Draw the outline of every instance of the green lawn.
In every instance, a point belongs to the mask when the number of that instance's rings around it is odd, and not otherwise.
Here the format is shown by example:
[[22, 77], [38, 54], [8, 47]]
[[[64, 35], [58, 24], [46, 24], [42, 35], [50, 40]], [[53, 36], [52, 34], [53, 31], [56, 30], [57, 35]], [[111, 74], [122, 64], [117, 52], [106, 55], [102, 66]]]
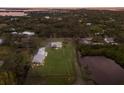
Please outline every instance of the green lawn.
[[47, 84], [70, 84], [74, 81], [75, 77], [75, 73], [74, 62], [76, 61], [76, 57], [75, 50], [72, 44], [73, 43], [68, 43], [63, 46], [63, 48], [56, 50], [57, 49], [47, 48], [48, 54], [48, 56], [46, 57], [44, 66], [34, 67], [36, 68], [30, 69], [27, 79], [27, 82], [25, 83], [30, 84], [34, 84], [32, 83], [40, 84], [44, 84], [42, 83]]

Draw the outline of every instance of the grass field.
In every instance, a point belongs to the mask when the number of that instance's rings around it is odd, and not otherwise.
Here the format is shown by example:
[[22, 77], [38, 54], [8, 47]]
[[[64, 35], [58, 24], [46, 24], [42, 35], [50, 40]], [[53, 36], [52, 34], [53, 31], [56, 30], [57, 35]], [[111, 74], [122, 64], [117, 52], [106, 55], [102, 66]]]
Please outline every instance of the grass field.
[[63, 48], [56, 50], [57, 49], [47, 48], [48, 56], [46, 57], [44, 66], [41, 66], [30, 69], [29, 73], [27, 77], [26, 83], [29, 84], [72, 84], [75, 79], [75, 72], [74, 63], [76, 60], [76, 55], [75, 50], [72, 44], [73, 43], [66, 43], [68, 44], [64, 44]]

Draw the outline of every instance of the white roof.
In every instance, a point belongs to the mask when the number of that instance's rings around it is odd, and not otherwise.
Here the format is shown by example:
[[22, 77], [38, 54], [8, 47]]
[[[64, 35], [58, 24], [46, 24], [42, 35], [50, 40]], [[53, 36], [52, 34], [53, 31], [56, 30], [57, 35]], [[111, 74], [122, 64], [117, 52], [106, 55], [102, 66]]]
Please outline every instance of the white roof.
[[52, 46], [57, 47], [61, 48], [62, 46], [62, 42], [51, 42], [51, 46], [54, 47]]
[[15, 31], [13, 32], [11, 32], [11, 34], [16, 35], [16, 34], [21, 35], [25, 35], [32, 36], [36, 34], [33, 32], [26, 31], [22, 32], [19, 32], [19, 33]]
[[23, 32], [22, 33], [22, 34], [31, 36], [36, 34], [33, 32], [25, 31]]
[[42, 48], [40, 48], [37, 53], [34, 57], [32, 62], [35, 63], [43, 63], [44, 60], [48, 53], [46, 52], [44, 47]]
[[93, 23], [86, 23], [87, 26], [89, 26]]
[[108, 37], [104, 38], [104, 41], [107, 43], [113, 43], [114, 41], [115, 40], [111, 37]]
[[51, 44], [62, 44], [62, 42], [51, 42]]
[[46, 19], [50, 19], [50, 17], [48, 16], [43, 17]]
[[14, 34], [19, 34], [16, 32], [11, 32], [11, 34], [16, 35]]
[[3, 39], [0, 39], [0, 44], [2, 44], [3, 43]]
[[91, 37], [85, 37], [87, 38], [82, 38], [82, 42], [85, 44], [90, 44], [93, 38]]

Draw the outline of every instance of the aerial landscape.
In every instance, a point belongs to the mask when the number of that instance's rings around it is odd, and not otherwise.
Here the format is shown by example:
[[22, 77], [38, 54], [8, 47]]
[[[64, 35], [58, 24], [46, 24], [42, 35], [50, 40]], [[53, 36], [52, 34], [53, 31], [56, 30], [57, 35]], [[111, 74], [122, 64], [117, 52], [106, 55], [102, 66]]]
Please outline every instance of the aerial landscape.
[[85, 8], [0, 8], [0, 85], [123, 85], [124, 83], [124, 7], [116, 8], [117, 7], [109, 8], [90, 8]]

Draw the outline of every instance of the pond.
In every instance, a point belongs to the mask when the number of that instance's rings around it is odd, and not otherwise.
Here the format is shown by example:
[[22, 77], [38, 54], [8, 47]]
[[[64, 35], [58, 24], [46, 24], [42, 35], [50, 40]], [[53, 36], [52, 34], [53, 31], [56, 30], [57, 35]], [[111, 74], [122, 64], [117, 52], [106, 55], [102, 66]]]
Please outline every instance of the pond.
[[93, 80], [97, 83], [95, 84], [108, 85], [113, 85], [120, 84], [124, 84], [124, 69], [121, 67], [114, 61], [103, 56], [88, 56], [81, 58], [80, 61], [81, 66], [86, 67], [86, 65], [88, 70], [90, 73], [91, 78], [92, 76], [92, 80]]

